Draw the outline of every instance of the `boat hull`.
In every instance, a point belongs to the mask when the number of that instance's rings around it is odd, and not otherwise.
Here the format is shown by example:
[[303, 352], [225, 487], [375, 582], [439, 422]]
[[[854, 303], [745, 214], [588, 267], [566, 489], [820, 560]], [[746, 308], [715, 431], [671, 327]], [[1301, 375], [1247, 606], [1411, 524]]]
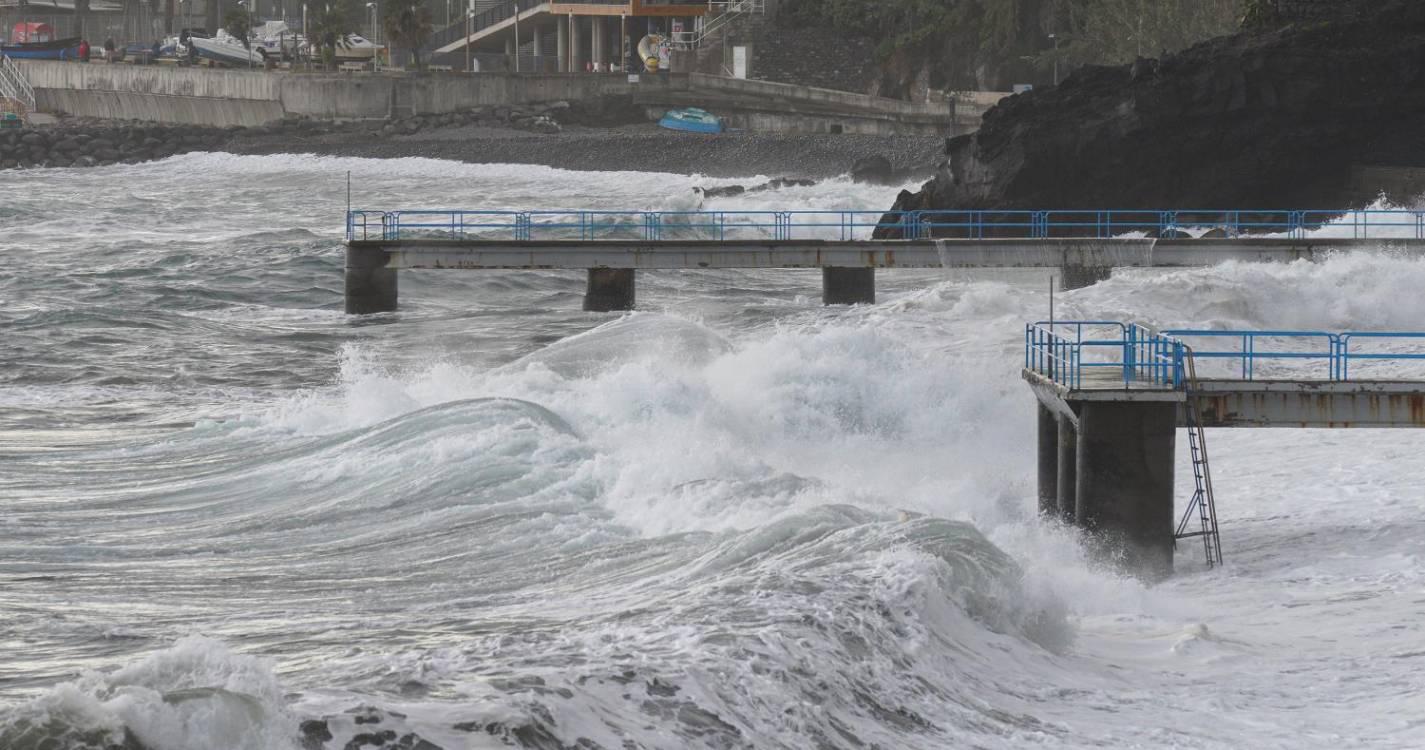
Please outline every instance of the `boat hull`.
[[237, 45], [233, 45], [193, 36], [188, 43], [193, 46], [197, 56], [230, 65], [243, 67], [252, 66], [260, 66], [264, 64], [265, 59], [257, 48], [247, 49]]
[[44, 42], [9, 44], [0, 44], [0, 53], [13, 59], [48, 59], [52, 60], [77, 59], [80, 39], [76, 37]]
[[715, 134], [723, 132], [724, 128], [720, 119], [702, 110], [685, 109], [669, 111], [659, 122], [660, 126], [666, 129], [684, 132], [707, 134]]

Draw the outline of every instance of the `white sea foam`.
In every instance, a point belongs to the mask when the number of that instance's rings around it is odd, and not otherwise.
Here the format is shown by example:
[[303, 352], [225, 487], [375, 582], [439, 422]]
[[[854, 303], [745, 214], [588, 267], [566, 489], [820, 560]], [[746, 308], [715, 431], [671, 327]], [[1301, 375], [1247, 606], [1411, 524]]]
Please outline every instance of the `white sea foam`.
[[[608, 319], [574, 312], [579, 282], [554, 275], [499, 277], [499, 285], [456, 275], [402, 277], [411, 309], [369, 325], [286, 311], [282, 299], [250, 292], [270, 285], [319, 307], [340, 260], [311, 258], [310, 237], [245, 239], [286, 199], [293, 227], [339, 215], [347, 168], [376, 206], [439, 191], [455, 204], [549, 205], [593, 194], [613, 206], [658, 191], [679, 206], [697, 178], [640, 174], [637, 179], [438, 162], [198, 155], [110, 171], [128, 177], [184, 175], [155, 189], [184, 207], [144, 238], [182, 244], [194, 230], [213, 245], [118, 252], [123, 238], [85, 239], [138, 209], [106, 191], [70, 222], [75, 245], [103, 255], [114, 280], [77, 273], [31, 295], [39, 309], [105, 313], [46, 330], [33, 359], [78, 327], [86, 337], [64, 355], [84, 367], [123, 369], [131, 384], [62, 370], [63, 359], [11, 364], [34, 381], [0, 388], [0, 402], [44, 418], [55, 447], [38, 451], [17, 426], [2, 436], [13, 471], [1, 473], [0, 597], [7, 640], [32, 644], [17, 666], [24, 687], [2, 687], [7, 742], [19, 731], [130, 733], [151, 749], [290, 747], [300, 718], [326, 718], [339, 748], [360, 730], [351, 711], [384, 710], [381, 728], [416, 733], [447, 748], [588, 741], [607, 747], [985, 746], [1416, 747], [1422, 727], [1419, 618], [1422, 440], [1412, 432], [1222, 431], [1211, 434], [1227, 566], [1208, 572], [1185, 545], [1176, 579], [1152, 588], [1093, 565], [1073, 531], [1034, 516], [1032, 398], [1018, 378], [1022, 324], [1048, 309], [1044, 284], [952, 274], [882, 275], [882, 304], [828, 311], [780, 289], [802, 277], [760, 273], [640, 277], [657, 310]], [[1059, 317], [1132, 319], [1163, 327], [1417, 328], [1425, 263], [1385, 252], [1297, 264], [1122, 272], [1096, 286], [1058, 296]], [[717, 207], [889, 205], [889, 190], [836, 183], [716, 201]], [[67, 424], [87, 401], [135, 417], [143, 430], [106, 424], [102, 440]], [[68, 267], [89, 257], [21, 236], [17, 262]], [[128, 296], [176, 302], [211, 285], [228, 298], [170, 317]], [[32, 189], [7, 206], [52, 201], [75, 177], [38, 172]], [[157, 372], [105, 340], [125, 335], [123, 322], [145, 333], [125, 342], [165, 361]], [[267, 277], [238, 262], [247, 252], [283, 268]], [[229, 194], [224, 217], [181, 218]], [[1178, 496], [1186, 500], [1187, 455], [1180, 446]]]

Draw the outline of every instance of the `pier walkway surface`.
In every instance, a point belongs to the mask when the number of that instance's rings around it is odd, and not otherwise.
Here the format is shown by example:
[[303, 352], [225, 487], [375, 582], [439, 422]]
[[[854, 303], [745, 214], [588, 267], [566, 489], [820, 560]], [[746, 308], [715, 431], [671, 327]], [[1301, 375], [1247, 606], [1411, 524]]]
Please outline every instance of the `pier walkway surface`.
[[1059, 268], [1064, 289], [1080, 288], [1107, 278], [1115, 267], [1183, 267], [1211, 265], [1225, 261], [1284, 262], [1319, 259], [1337, 252], [1382, 249], [1425, 255], [1425, 211], [1401, 210], [1270, 211], [1102, 210], [1032, 211], [668, 211], [354, 210], [346, 216], [346, 311], [355, 314], [395, 311], [398, 301], [398, 270], [576, 269], [589, 271], [585, 309], [599, 312], [634, 308], [636, 270], [820, 268], [823, 273], [823, 301], [827, 304], [874, 303], [876, 268]]
[[[1425, 428], [1425, 332], [1162, 330], [1116, 321], [1052, 321], [1026, 325], [1023, 375], [1038, 399], [1038, 489], [1040, 512], [1089, 529], [1097, 552], [1144, 576], [1160, 577], [1172, 571], [1175, 540], [1202, 536], [1210, 565], [1221, 561], [1204, 428]], [[1174, 525], [1174, 461], [1178, 428], [1188, 429], [1196, 492], [1180, 522]], [[1198, 531], [1186, 531], [1196, 521]]]

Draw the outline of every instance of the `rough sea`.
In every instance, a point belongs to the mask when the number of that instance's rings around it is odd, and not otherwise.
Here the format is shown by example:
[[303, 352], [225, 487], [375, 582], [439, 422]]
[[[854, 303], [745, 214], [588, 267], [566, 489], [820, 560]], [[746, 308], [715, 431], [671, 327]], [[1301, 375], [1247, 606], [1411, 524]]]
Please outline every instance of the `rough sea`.
[[[1033, 396], [1019, 378], [1023, 325], [1048, 311], [1047, 273], [881, 272], [877, 305], [823, 309], [817, 272], [640, 272], [638, 313], [581, 313], [581, 272], [403, 272], [399, 313], [361, 318], [343, 315], [341, 229], [349, 170], [357, 207], [695, 209], [693, 187], [756, 182], [649, 173], [599, 173], [434, 161], [194, 154], [147, 165], [9, 172], [0, 190], [0, 749], [143, 748], [150, 750], [295, 750], [324, 721], [331, 749], [384, 730], [390, 746], [446, 748], [1425, 748], [1425, 434], [1414, 431], [1210, 431], [1226, 566], [1208, 571], [1195, 547], [1179, 549], [1177, 576], [1153, 587], [1095, 565], [1072, 531], [1035, 516]], [[1308, 263], [1121, 272], [1102, 284], [1057, 296], [1058, 315], [1176, 327], [1425, 329], [1425, 262], [1379, 253]], [[899, 189], [832, 181], [708, 201], [710, 209], [884, 208]], [[1191, 494], [1186, 441], [1179, 440], [1179, 513]]]

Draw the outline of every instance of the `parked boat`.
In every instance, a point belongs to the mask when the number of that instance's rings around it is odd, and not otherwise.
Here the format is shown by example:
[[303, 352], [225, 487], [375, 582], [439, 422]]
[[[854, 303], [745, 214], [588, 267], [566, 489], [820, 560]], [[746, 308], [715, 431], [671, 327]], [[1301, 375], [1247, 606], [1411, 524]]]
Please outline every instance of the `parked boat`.
[[10, 44], [0, 44], [0, 52], [8, 57], [16, 59], [48, 59], [57, 60], [78, 58], [78, 48], [81, 40], [78, 36], [50, 41], [29, 42]]
[[245, 47], [240, 40], [225, 33], [220, 30], [214, 38], [208, 39], [193, 35], [186, 42], [193, 47], [197, 56], [234, 66], [245, 67], [259, 67], [264, 65], [265, 57], [261, 48], [255, 46]]
[[696, 108], [670, 109], [659, 122], [660, 126], [667, 129], [688, 132], [713, 134], [723, 132], [724, 128], [721, 119], [709, 112]]
[[334, 56], [338, 62], [359, 61], [368, 61], [376, 57], [381, 47], [373, 43], [364, 37], [354, 34], [347, 34], [342, 43], [337, 45], [334, 51]]

